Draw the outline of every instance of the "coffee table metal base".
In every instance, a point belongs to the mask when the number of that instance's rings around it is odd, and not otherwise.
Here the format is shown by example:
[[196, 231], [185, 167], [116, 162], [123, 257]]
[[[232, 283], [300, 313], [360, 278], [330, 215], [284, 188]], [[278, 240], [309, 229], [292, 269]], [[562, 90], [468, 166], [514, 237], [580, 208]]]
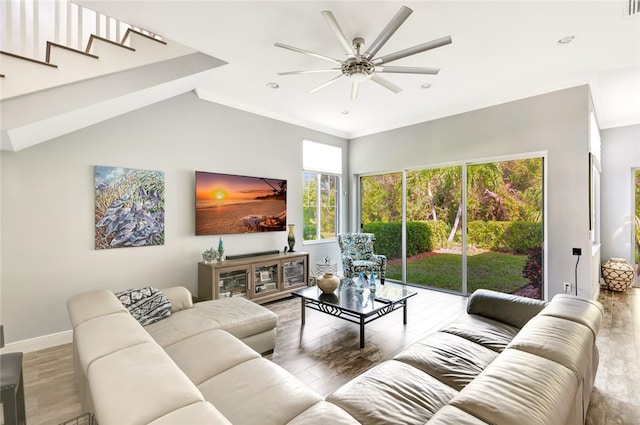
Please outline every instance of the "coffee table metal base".
[[317, 300], [301, 297], [301, 323], [304, 327], [306, 320], [306, 307], [310, 308], [342, 319], [354, 323], [359, 324], [360, 328], [360, 348], [364, 348], [365, 342], [365, 324], [366, 324], [386, 315], [400, 308], [403, 308], [403, 324], [407, 325], [407, 303], [408, 299], [404, 299], [396, 302], [390, 302], [385, 306], [368, 315], [356, 313], [348, 310], [342, 309], [334, 305], [325, 303]]

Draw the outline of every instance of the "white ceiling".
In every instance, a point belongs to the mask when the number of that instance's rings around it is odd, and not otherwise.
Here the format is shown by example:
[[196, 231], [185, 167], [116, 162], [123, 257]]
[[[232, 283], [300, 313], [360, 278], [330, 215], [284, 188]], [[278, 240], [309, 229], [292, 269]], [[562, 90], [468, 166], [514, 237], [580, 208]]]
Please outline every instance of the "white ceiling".
[[[607, 128], [640, 123], [640, 16], [626, 17], [627, 0], [585, 1], [337, 1], [256, 1], [86, 1], [79, 3], [226, 61], [228, 65], [220, 67], [196, 90], [202, 98], [347, 138], [351, 138], [586, 83], [591, 84], [600, 127]], [[454, 40], [452, 44], [396, 61], [391, 65], [438, 67], [442, 71], [436, 76], [385, 74], [386, 78], [402, 88], [402, 92], [396, 94], [370, 81], [362, 82], [357, 100], [350, 100], [350, 82], [346, 78], [312, 94], [307, 92], [333, 77], [333, 73], [277, 76], [282, 71], [331, 68], [332, 63], [273, 46], [276, 41], [340, 59], [345, 58], [342, 49], [320, 14], [322, 10], [332, 10], [348, 40], [358, 35], [370, 44], [403, 4], [415, 11], [379, 52], [379, 56], [448, 35]], [[572, 43], [562, 46], [555, 42], [569, 34], [576, 37]], [[275, 90], [267, 87], [268, 82], [277, 82], [281, 88]], [[431, 89], [421, 89], [422, 83], [432, 83]]]

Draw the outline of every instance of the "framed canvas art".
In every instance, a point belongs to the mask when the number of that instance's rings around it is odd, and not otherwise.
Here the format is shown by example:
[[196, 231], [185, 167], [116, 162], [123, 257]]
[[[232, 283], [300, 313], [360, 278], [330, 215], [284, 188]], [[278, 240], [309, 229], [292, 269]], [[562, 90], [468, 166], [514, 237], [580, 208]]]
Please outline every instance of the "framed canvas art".
[[95, 250], [104, 249], [158, 245], [164, 245], [164, 232], [165, 228], [164, 219], [164, 173], [159, 171], [102, 166], [95, 166], [94, 172], [95, 184]]

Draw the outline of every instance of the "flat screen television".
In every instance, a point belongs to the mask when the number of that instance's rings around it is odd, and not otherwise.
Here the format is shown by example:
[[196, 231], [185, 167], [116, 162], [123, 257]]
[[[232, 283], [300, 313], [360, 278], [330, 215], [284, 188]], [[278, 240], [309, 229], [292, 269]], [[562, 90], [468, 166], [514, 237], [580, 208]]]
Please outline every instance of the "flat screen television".
[[195, 176], [195, 201], [196, 207], [195, 230], [196, 235], [214, 235], [261, 232], [284, 231], [286, 227], [286, 200], [287, 180], [196, 171]]

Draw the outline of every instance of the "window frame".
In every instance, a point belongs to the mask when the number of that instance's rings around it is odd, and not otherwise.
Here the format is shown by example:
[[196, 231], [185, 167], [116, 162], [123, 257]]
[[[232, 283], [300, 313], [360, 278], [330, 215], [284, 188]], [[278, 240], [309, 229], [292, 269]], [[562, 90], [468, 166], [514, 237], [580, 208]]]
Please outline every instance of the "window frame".
[[[303, 229], [303, 245], [330, 242], [337, 240], [337, 235], [340, 231], [340, 227], [341, 201], [340, 196], [342, 184], [342, 176], [339, 174], [309, 170], [303, 170], [302, 176], [304, 181], [302, 183], [304, 192], [306, 184], [305, 174], [314, 174], [316, 178], [316, 191], [315, 195], [316, 205], [316, 212], [317, 222], [315, 235], [317, 239], [306, 239], [304, 235], [305, 233]], [[336, 178], [334, 221], [335, 236], [330, 238], [321, 238], [322, 230], [322, 219], [321, 212], [323, 207], [321, 202], [322, 194], [321, 182], [323, 177]], [[304, 226], [304, 209], [306, 208], [304, 204], [304, 195], [303, 198], [303, 228]]]

